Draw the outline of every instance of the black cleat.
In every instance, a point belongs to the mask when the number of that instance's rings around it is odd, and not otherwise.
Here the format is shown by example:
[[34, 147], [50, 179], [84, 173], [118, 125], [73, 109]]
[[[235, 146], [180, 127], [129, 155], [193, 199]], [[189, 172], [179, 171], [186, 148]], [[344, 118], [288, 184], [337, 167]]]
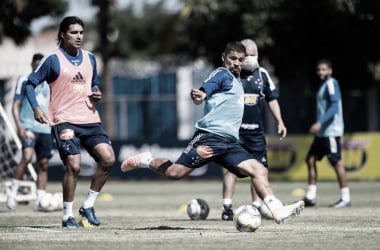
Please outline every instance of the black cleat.
[[232, 208], [232, 204], [228, 205], [223, 205], [222, 210], [222, 214], [221, 216], [222, 220], [228, 221], [232, 221], [233, 220], [233, 216], [234, 216]]
[[305, 207], [312, 207], [316, 205], [316, 199], [309, 199], [305, 197], [304, 196], [303, 200], [305, 204]]

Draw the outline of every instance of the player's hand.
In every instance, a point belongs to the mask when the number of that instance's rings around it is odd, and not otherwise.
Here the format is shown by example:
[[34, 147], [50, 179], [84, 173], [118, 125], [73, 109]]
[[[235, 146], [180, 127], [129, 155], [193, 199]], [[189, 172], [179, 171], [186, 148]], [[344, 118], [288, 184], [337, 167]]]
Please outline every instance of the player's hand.
[[201, 104], [206, 97], [206, 93], [198, 89], [192, 89], [190, 93], [190, 95], [194, 104], [198, 105]]
[[278, 124], [277, 132], [280, 136], [280, 140], [284, 139], [286, 137], [287, 133], [287, 129], [284, 124]]
[[322, 126], [320, 122], [316, 122], [310, 127], [309, 131], [310, 133], [315, 134], [321, 129], [321, 125]]
[[102, 94], [97, 86], [95, 86], [92, 93], [89, 95], [88, 96], [91, 102], [97, 102], [101, 100], [102, 96]]
[[34, 116], [35, 120], [41, 123], [42, 124], [48, 124], [49, 122], [48, 118], [44, 112], [38, 107], [34, 109]]

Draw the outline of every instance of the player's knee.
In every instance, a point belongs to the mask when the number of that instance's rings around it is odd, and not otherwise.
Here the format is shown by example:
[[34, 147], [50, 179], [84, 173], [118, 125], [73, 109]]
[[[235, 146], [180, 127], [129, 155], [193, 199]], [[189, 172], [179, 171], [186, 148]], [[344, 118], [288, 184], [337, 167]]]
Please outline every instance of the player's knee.
[[66, 166], [66, 173], [71, 174], [75, 176], [79, 175], [80, 169], [80, 167], [76, 166]]
[[104, 157], [106, 158], [102, 159], [101, 164], [103, 167], [108, 168], [112, 168], [113, 164], [114, 166], [115, 161], [115, 157], [114, 156], [110, 156], [108, 157]]

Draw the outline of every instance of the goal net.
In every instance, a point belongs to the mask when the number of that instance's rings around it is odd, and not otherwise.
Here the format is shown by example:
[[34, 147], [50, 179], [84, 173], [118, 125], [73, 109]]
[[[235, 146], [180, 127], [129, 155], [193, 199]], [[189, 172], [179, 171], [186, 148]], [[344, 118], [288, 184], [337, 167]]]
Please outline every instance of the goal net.
[[[9, 190], [11, 185], [11, 178], [13, 177], [14, 173], [17, 163], [21, 158], [21, 143], [1, 103], [0, 104], [0, 202], [6, 202], [6, 194]], [[16, 201], [27, 201], [35, 199], [35, 181], [37, 176], [32, 164], [29, 164], [23, 180], [20, 184], [19, 191], [16, 198]]]

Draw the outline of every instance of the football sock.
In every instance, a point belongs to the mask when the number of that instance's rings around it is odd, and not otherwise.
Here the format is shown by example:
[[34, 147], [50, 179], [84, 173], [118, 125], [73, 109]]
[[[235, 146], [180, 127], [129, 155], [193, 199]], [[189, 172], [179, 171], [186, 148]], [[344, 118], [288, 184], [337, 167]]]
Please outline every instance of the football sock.
[[9, 194], [12, 198], [16, 198], [18, 192], [19, 184], [20, 184], [18, 179], [13, 178], [11, 181], [12, 184], [11, 191]]
[[73, 212], [73, 202], [63, 202], [63, 219], [64, 221], [68, 219], [70, 217], [74, 217]]
[[316, 198], [317, 190], [317, 186], [315, 185], [309, 185], [307, 190], [306, 197], [306, 198], [311, 200]]
[[273, 195], [269, 195], [264, 198], [264, 202], [272, 213], [278, 208], [283, 207], [283, 205], [281, 201], [274, 196]]
[[225, 205], [232, 205], [232, 199], [224, 198], [223, 199], [222, 204]]
[[148, 157], [146, 158], [142, 158], [139, 163], [140, 168], [149, 168], [149, 164], [153, 159], [152, 157]]
[[93, 207], [96, 199], [99, 194], [99, 192], [94, 191], [90, 189], [89, 188], [87, 196], [84, 202], [83, 203], [82, 207], [86, 209], [86, 208]]
[[38, 189], [37, 192], [37, 200], [39, 200], [46, 194], [46, 190]]
[[347, 187], [343, 187], [345, 188], [341, 188], [341, 199], [344, 201], [349, 202], [350, 200], [350, 195], [349, 188]]

